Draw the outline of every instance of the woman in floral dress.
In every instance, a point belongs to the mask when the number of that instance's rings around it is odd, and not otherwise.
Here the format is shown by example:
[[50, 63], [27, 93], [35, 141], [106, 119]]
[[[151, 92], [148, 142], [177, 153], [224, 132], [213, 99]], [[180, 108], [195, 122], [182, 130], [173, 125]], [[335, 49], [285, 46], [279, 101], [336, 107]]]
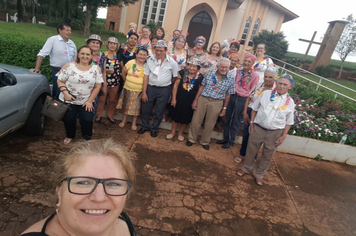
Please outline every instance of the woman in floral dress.
[[100, 69], [98, 65], [92, 65], [93, 51], [87, 46], [83, 46], [78, 49], [78, 52], [74, 62], [68, 63], [58, 72], [58, 85], [61, 92], [59, 99], [69, 104], [70, 107], [67, 111], [63, 118], [63, 120], [66, 132], [66, 137], [64, 140], [64, 144], [68, 144], [75, 138], [77, 118], [78, 117], [80, 121], [82, 136], [85, 140], [90, 140], [92, 135], [93, 121], [94, 113], [93, 115], [94, 108], [93, 103], [99, 92], [103, 82], [103, 77]]
[[172, 57], [178, 64], [178, 66], [179, 70], [183, 70], [185, 68], [186, 64], [186, 57], [187, 53], [184, 47], [186, 43], [186, 38], [182, 35], [180, 35], [174, 40], [173, 47], [168, 49], [168, 55]]

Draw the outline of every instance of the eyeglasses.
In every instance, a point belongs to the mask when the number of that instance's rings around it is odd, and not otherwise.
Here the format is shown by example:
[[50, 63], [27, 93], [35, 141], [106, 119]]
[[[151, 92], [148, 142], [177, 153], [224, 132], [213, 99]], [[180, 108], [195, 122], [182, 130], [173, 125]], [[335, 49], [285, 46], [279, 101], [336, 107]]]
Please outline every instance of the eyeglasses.
[[89, 177], [80, 176], [76, 177], [66, 177], [61, 181], [68, 181], [68, 188], [69, 192], [73, 194], [84, 195], [90, 194], [94, 192], [99, 182], [103, 185], [104, 191], [107, 195], [112, 196], [122, 196], [127, 194], [132, 182], [128, 180], [111, 178], [113, 179], [100, 179]]

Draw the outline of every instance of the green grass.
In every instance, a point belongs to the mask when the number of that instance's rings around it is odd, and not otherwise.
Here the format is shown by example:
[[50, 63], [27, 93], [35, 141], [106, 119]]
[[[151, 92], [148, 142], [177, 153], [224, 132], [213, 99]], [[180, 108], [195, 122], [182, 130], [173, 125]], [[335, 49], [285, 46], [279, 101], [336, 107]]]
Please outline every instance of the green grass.
[[[343, 67], [345, 70], [350, 71], [355, 71], [356, 69], [356, 64], [355, 62], [351, 62], [345, 61]], [[290, 58], [295, 58], [301, 60], [303, 60], [304, 56], [304, 54], [297, 53], [293, 52], [288, 52], [285, 56], [285, 57]], [[330, 63], [330, 66], [334, 67], [338, 69], [339, 69], [341, 65], [341, 61], [332, 59]], [[306, 58], [306, 62], [312, 63], [311, 62], [314, 60], [315, 56], [309, 56], [309, 54]]]
[[[35, 24], [23, 23], [14, 23], [0, 22], [0, 33], [15, 34], [28, 39], [35, 38], [39, 40], [43, 41], [43, 43], [50, 37], [57, 34], [56, 28], [46, 26], [46, 25]], [[83, 35], [83, 30], [77, 31], [79, 30], [72, 30], [72, 34], [70, 39], [73, 40], [77, 47], [78, 48], [83, 45], [85, 45], [85, 39], [88, 38], [88, 35]], [[111, 36], [103, 34], [102, 33], [101, 37], [104, 42]], [[127, 39], [119, 38], [119, 42], [123, 42]], [[107, 49], [103, 46], [101, 49], [103, 51]]]

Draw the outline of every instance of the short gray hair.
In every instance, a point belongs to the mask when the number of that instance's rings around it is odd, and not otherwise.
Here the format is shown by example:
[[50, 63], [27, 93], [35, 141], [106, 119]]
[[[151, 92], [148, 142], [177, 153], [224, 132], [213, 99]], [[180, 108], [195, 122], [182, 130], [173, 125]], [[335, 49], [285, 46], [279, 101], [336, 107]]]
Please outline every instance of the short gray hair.
[[268, 73], [272, 73], [274, 76], [275, 79], [278, 75], [278, 69], [275, 67], [267, 67], [267, 68], [264, 72], [264, 74]]
[[231, 62], [228, 58], [222, 57], [218, 59], [217, 67], [218, 66], [222, 63], [221, 62], [225, 61], [228, 62], [229, 65], [228, 66], [232, 65], [231, 64]]

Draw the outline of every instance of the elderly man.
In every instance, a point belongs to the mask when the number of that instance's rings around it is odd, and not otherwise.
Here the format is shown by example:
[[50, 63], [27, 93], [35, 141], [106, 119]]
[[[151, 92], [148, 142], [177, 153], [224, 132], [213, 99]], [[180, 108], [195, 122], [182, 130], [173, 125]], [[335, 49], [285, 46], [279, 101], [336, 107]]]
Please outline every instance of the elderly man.
[[231, 62], [226, 58], [220, 58], [218, 62], [217, 69], [212, 69], [208, 71], [203, 80], [192, 105], [192, 109], [195, 110], [190, 127], [189, 132], [188, 140], [186, 143], [187, 146], [191, 146], [197, 142], [198, 133], [205, 116], [204, 130], [200, 142], [204, 149], [209, 150], [210, 137], [218, 116], [224, 116], [226, 111], [226, 107], [229, 102], [230, 95], [234, 93], [234, 77], [231, 73], [227, 73]]
[[[144, 68], [144, 78], [142, 96], [142, 128], [136, 133], [142, 134], [150, 130], [152, 137], [157, 137], [159, 127], [166, 109], [166, 105], [170, 97], [172, 89], [171, 88], [171, 81], [175, 79], [178, 75], [178, 64], [171, 57], [166, 54], [167, 50], [167, 43], [163, 40], [158, 40], [155, 46], [154, 46], [156, 54], [148, 59]], [[154, 103], [155, 105], [155, 111], [152, 125], [149, 124], [149, 119]]]
[[[291, 76], [287, 74], [283, 74], [277, 82], [275, 90], [267, 90], [262, 93], [252, 105], [251, 119], [249, 129], [250, 133], [244, 165], [236, 174], [241, 177], [247, 173], [252, 174], [255, 178], [257, 185], [262, 186], [263, 184], [262, 180], [269, 168], [273, 156], [278, 146], [282, 144], [286, 137], [290, 128], [294, 123], [294, 112], [295, 104], [292, 98], [289, 96], [288, 91], [294, 86], [294, 82]], [[255, 157], [259, 150], [262, 143], [264, 144], [261, 159], [255, 168]]]
[[224, 126], [223, 140], [217, 141], [217, 144], [223, 144], [222, 148], [231, 148], [235, 141], [236, 137], [238, 133], [242, 118], [243, 118], [242, 114], [246, 100], [249, 96], [251, 89], [258, 83], [259, 79], [258, 74], [251, 69], [256, 59], [253, 55], [247, 54], [244, 58], [241, 68], [237, 69], [235, 83], [235, 93], [232, 95], [227, 108], [226, 121], [225, 128]]
[[37, 55], [37, 58], [35, 68], [30, 69], [31, 72], [41, 73], [40, 68], [43, 60], [46, 56], [50, 56], [50, 65], [52, 68], [52, 84], [53, 82], [52, 95], [55, 96], [59, 92], [57, 82], [57, 77], [56, 75], [63, 66], [67, 63], [73, 61], [77, 51], [76, 45], [73, 41], [69, 39], [71, 35], [71, 28], [68, 24], [62, 23], [57, 28], [58, 35], [48, 38], [46, 42], [43, 47]]

